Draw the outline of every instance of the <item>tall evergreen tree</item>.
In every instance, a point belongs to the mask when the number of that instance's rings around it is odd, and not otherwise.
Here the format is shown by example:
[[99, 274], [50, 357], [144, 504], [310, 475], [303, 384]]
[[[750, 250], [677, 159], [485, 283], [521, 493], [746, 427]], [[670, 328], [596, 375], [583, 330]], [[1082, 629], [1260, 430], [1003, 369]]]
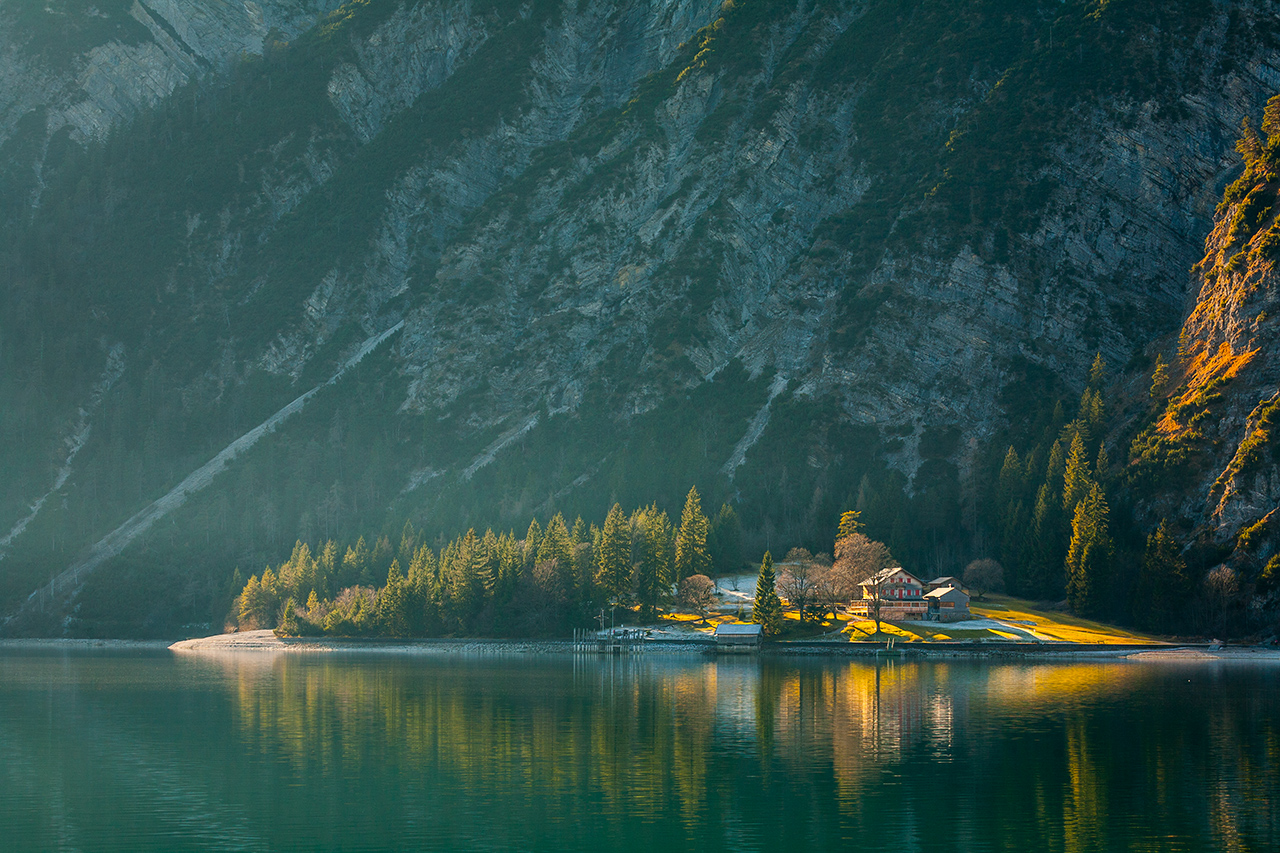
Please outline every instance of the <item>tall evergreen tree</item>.
[[393, 559], [388, 571], [387, 582], [378, 595], [377, 619], [379, 632], [389, 636], [402, 637], [409, 635], [409, 620], [407, 610], [405, 580], [402, 574], [398, 559]]
[[1158, 398], [1165, 389], [1169, 381], [1169, 373], [1167, 364], [1165, 363], [1161, 354], [1157, 354], [1149, 392], [1149, 396], [1153, 399]]
[[609, 511], [599, 537], [599, 546], [596, 552], [597, 566], [596, 581], [610, 602], [616, 603], [626, 601], [631, 595], [631, 555], [632, 547], [630, 526], [620, 505], [615, 503]]
[[1186, 565], [1177, 542], [1169, 532], [1166, 522], [1162, 519], [1157, 530], [1148, 537], [1134, 594], [1133, 615], [1138, 624], [1145, 629], [1162, 633], [1176, 630], [1192, 587], [1187, 572]]
[[1027, 567], [1024, 587], [1032, 597], [1056, 599], [1062, 590], [1061, 580], [1064, 557], [1061, 502], [1046, 481], [1039, 489], [1032, 515], [1030, 534], [1026, 542], [1025, 558], [1022, 562]]
[[403, 528], [399, 546], [396, 557], [400, 561], [402, 565], [408, 565], [417, 549], [418, 539], [418, 535], [413, 526], [410, 520], [406, 520], [405, 524]]
[[1099, 351], [1093, 361], [1090, 369], [1088, 381], [1090, 387], [1096, 390], [1101, 387], [1102, 383], [1105, 378], [1106, 364]]
[[1092, 484], [1092, 478], [1084, 443], [1079, 430], [1072, 439], [1065, 466], [1062, 499], [1062, 507], [1068, 518], [1072, 516], [1077, 505], [1089, 491]]
[[530, 524], [524, 542], [524, 560], [526, 568], [532, 568], [537, 561], [537, 554], [542, 542], [543, 534], [541, 527], [535, 517]]
[[781, 601], [776, 591], [776, 577], [770, 552], [765, 551], [757, 579], [752, 614], [752, 621], [761, 625], [765, 634], [776, 635], [781, 630], [783, 614]]
[[709, 523], [701, 506], [700, 495], [694, 486], [687, 495], [675, 544], [675, 573], [674, 582], [678, 584], [685, 578], [697, 574], [707, 575], [711, 573], [711, 563], [706, 545]]
[[631, 523], [633, 549], [634, 581], [637, 597], [646, 616], [651, 618], [656, 609], [670, 597], [674, 571], [674, 551], [672, 527], [666, 513], [652, 505], [633, 512]]
[[[839, 520], [836, 541], [849, 537], [859, 532], [865, 525], [860, 519], [861, 509], [842, 512]], [[863, 483], [860, 487], [860, 494], [864, 494], [868, 487], [866, 475], [863, 476]]]
[[339, 569], [338, 549], [336, 543], [331, 539], [325, 543], [317, 563], [315, 587], [318, 594], [321, 598], [328, 598], [334, 596], [337, 591], [336, 586]]
[[718, 575], [739, 572], [743, 563], [742, 531], [740, 519], [732, 507], [723, 503], [720, 509], [710, 523], [707, 541], [707, 549], [710, 556], [713, 571]]
[[1109, 509], [1101, 486], [1095, 483], [1077, 506], [1072, 524], [1072, 535], [1065, 563], [1068, 601], [1075, 612], [1084, 615], [1099, 615], [1105, 607], [1109, 591], [1113, 546], [1109, 529]]
[[338, 587], [345, 588], [358, 584], [368, 571], [370, 556], [369, 549], [363, 536], [360, 536], [354, 547], [348, 547], [343, 559], [341, 577]]
[[549, 522], [537, 551], [537, 563], [541, 564], [550, 561], [555, 561], [560, 572], [565, 576], [571, 575], [573, 568], [573, 546], [568, 529], [561, 514], [557, 513]]

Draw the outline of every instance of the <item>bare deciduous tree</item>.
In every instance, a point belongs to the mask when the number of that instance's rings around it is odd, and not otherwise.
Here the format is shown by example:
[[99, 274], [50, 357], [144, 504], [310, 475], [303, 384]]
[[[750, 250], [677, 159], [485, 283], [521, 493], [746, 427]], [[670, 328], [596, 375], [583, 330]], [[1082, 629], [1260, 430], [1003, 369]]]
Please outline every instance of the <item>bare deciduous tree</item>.
[[825, 573], [826, 567], [805, 548], [793, 548], [788, 553], [780, 566], [783, 570], [778, 581], [778, 593], [798, 608], [800, 621], [804, 622], [810, 609], [818, 604], [818, 588], [821, 576]]
[[708, 576], [700, 574], [695, 574], [684, 579], [680, 583], [677, 595], [677, 602], [682, 608], [697, 613], [705, 623], [709, 611], [715, 606], [714, 584]]
[[1004, 577], [1003, 568], [999, 562], [990, 558], [982, 558], [969, 563], [963, 574], [963, 581], [978, 598], [983, 598], [986, 592], [1004, 592]]
[[884, 543], [873, 540], [860, 533], [854, 533], [835, 542], [835, 559], [834, 568], [846, 585], [851, 597], [855, 594], [860, 583], [893, 563], [893, 559], [888, 548]]

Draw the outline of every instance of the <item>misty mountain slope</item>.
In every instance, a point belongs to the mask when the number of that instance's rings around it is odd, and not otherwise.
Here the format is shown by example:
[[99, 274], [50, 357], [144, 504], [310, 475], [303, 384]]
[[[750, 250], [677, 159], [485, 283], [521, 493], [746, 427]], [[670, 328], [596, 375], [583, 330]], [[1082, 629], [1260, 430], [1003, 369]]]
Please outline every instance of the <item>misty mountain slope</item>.
[[[72, 631], [152, 632], [219, 619], [230, 569], [273, 560], [294, 541], [414, 524], [450, 534], [470, 524], [524, 527], [532, 513], [602, 514], [611, 501], [675, 503], [695, 481], [711, 501], [736, 500], [754, 546], [824, 545], [840, 506], [858, 503], [902, 557], [946, 564], [971, 548], [974, 487], [993, 448], [1039, 404], [1009, 389], [1031, 373], [1068, 394], [1099, 349], [1113, 366], [1142, 365], [1144, 349], [1182, 322], [1188, 279], [1224, 185], [1233, 174], [1236, 128], [1277, 86], [1274, 3], [849, 2], [455, 3], [352, 2], [294, 39], [284, 25], [326, 11], [317, 5], [273, 3], [278, 38], [237, 30], [252, 56], [184, 80], [106, 135], [64, 129], [42, 137], [31, 115], [75, 100], [38, 82], [69, 74], [29, 36], [4, 45], [9, 133], [3, 145], [4, 268], [12, 281], [0, 306], [0, 476], [17, 486], [0, 499], [0, 531], [9, 531], [52, 486], [114, 351], [126, 366], [84, 420], [89, 434], [57, 493], [10, 543], [0, 564], [5, 601], [13, 603], [343, 362], [362, 341], [403, 321], [403, 331], [88, 581]], [[111, 34], [116, 52], [146, 40], [132, 29]]]

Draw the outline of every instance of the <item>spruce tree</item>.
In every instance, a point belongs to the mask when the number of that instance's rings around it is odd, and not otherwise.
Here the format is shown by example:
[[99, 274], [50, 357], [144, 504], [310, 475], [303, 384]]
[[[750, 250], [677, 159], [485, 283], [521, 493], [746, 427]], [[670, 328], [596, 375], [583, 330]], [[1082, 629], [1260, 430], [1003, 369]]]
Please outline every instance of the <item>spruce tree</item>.
[[702, 509], [698, 491], [694, 486], [688, 494], [682, 513], [680, 526], [675, 545], [675, 573], [674, 582], [678, 584], [687, 577], [697, 574], [707, 575], [711, 573], [711, 563], [706, 545], [708, 529], [708, 520]]
[[524, 542], [524, 560], [526, 568], [531, 568], [537, 563], [537, 554], [540, 547], [543, 536], [542, 530], [535, 516], [530, 523]]
[[1072, 524], [1072, 535], [1065, 562], [1068, 601], [1075, 612], [1082, 615], [1099, 615], [1104, 608], [1109, 590], [1113, 548], [1109, 528], [1109, 510], [1102, 487], [1095, 483], [1077, 506]]
[[1149, 396], [1154, 399], [1159, 397], [1167, 385], [1169, 380], [1169, 373], [1167, 365], [1164, 361], [1161, 354], [1157, 354], [1155, 365], [1153, 370]]
[[[836, 541], [849, 537], [859, 532], [866, 525], [860, 520], [861, 510], [843, 511], [840, 517], [836, 537]], [[864, 474], [863, 484], [860, 488], [860, 493], [865, 491], [867, 478]]]
[[329, 598], [336, 594], [335, 586], [337, 582], [339, 567], [338, 549], [336, 543], [332, 540], [328, 540], [323, 547], [320, 557], [317, 562], [316, 578], [315, 583], [317, 591], [322, 598]]
[[1088, 492], [1092, 484], [1092, 480], [1082, 435], [1077, 431], [1072, 440], [1065, 466], [1062, 503], [1063, 511], [1070, 517], [1080, 501]]
[[671, 524], [665, 512], [652, 505], [634, 512], [631, 521], [635, 586], [637, 597], [647, 618], [651, 618], [658, 607], [670, 597], [674, 570], [674, 550]]
[[1095, 357], [1090, 369], [1088, 382], [1090, 387], [1096, 390], [1100, 387], [1105, 377], [1106, 368], [1106, 364], [1099, 351]]
[[1133, 611], [1135, 620], [1145, 629], [1163, 633], [1177, 629], [1182, 611], [1191, 592], [1191, 585], [1179, 545], [1168, 530], [1166, 522], [1162, 520], [1157, 529], [1148, 537], [1134, 594]]
[[405, 596], [405, 582], [398, 559], [393, 559], [390, 565], [386, 583], [378, 596], [378, 610], [377, 615], [379, 632], [388, 636], [401, 637], [409, 635]]
[[611, 603], [624, 602], [631, 594], [631, 555], [632, 547], [630, 527], [620, 505], [615, 503], [609, 511], [599, 538], [599, 546], [596, 553], [596, 581]]
[[766, 551], [763, 557], [756, 584], [754, 602], [752, 610], [752, 621], [761, 625], [764, 633], [771, 636], [777, 634], [781, 630], [783, 614], [781, 601], [776, 591], [776, 580], [771, 553]]
[[713, 571], [718, 575], [738, 572], [743, 565], [742, 529], [738, 514], [727, 504], [723, 504], [709, 525], [707, 547]]
[[357, 585], [366, 574], [370, 557], [368, 548], [363, 536], [361, 536], [354, 547], [349, 547], [345, 553], [343, 560], [341, 576], [339, 587], [344, 588]]

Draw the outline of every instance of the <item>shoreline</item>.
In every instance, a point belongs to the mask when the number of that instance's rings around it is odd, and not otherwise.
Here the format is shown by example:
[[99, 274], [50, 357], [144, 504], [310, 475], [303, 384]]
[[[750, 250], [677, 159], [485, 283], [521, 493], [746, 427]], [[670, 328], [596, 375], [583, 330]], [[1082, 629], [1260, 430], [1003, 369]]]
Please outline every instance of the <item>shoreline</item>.
[[[1122, 644], [955, 642], [901, 644], [888, 651], [882, 644], [803, 640], [768, 643], [758, 650], [719, 649], [713, 641], [702, 639], [651, 640], [622, 656], [669, 655], [741, 658], [766, 657], [891, 659], [900, 661], [959, 660], [999, 660], [1070, 661], [1125, 660], [1141, 662], [1194, 662], [1227, 661], [1280, 662], [1280, 647], [1230, 646], [1214, 648], [1208, 643], [1161, 644], [1151, 643]], [[0, 639], [0, 650], [37, 651], [70, 650], [139, 651], [169, 650], [174, 653], [202, 655], [245, 654], [366, 654], [425, 656], [482, 655], [577, 655], [612, 656], [593, 648], [593, 644], [556, 639], [433, 638], [429, 639], [326, 638], [279, 638], [269, 629], [186, 639], [175, 642], [160, 640], [37, 638]]]
[[[796, 641], [765, 644], [759, 651], [720, 650], [712, 640], [651, 640], [627, 654], [669, 654], [741, 657], [851, 657], [920, 660], [1000, 659], [1065, 660], [1208, 661], [1220, 660], [1280, 661], [1280, 648], [1245, 646], [1213, 648], [1209, 643], [1176, 645], [1149, 643], [1123, 644], [1037, 643], [959, 643], [903, 644], [887, 651], [880, 643], [842, 643], [815, 641]], [[182, 640], [167, 646], [172, 652], [198, 654], [249, 653], [293, 654], [356, 653], [428, 655], [477, 654], [603, 654], [588, 644], [566, 640], [458, 639], [403, 639], [277, 638], [270, 629]]]

